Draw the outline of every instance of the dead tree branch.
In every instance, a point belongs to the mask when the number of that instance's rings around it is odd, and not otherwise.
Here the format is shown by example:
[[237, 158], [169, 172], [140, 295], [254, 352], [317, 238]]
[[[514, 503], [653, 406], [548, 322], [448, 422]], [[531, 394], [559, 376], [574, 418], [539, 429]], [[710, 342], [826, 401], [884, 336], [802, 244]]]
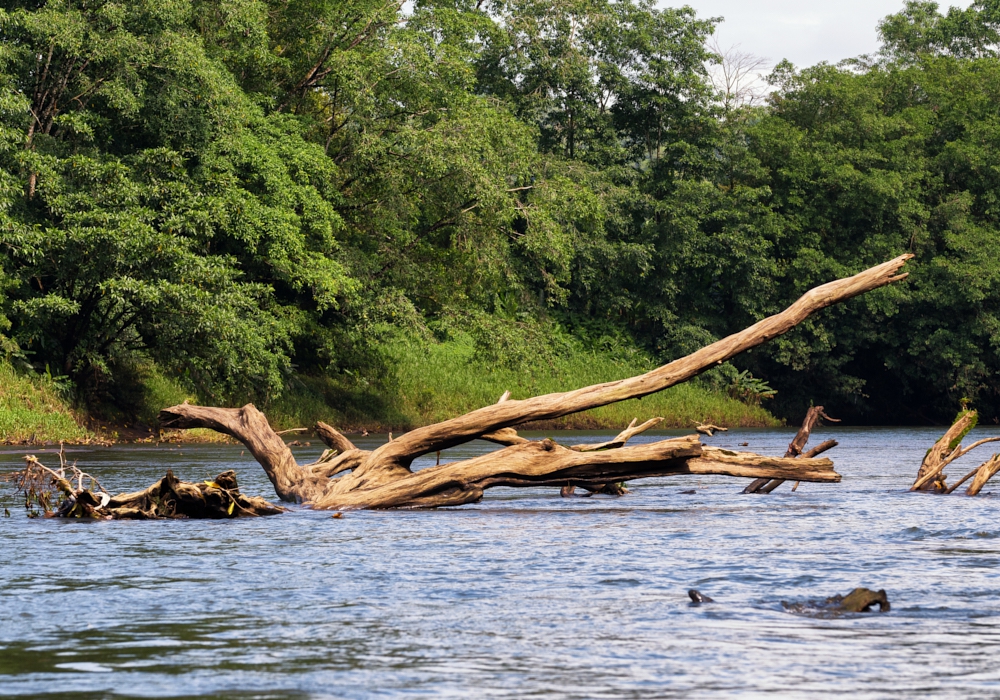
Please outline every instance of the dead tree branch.
[[[832, 422], [840, 422], [839, 419], [833, 419], [826, 415], [823, 406], [814, 406], [809, 409], [800, 428], [786, 450], [785, 457], [790, 458], [798, 457], [801, 453], [809, 439], [811, 432], [817, 423], [822, 419]], [[767, 479], [757, 479], [745, 488], [743, 493], [770, 493], [783, 483], [783, 480], [774, 480], [769, 483]], [[837, 445], [836, 441], [831, 440], [824, 442], [805, 456], [815, 456]]]
[[[792, 478], [803, 481], [837, 482], [840, 478], [826, 458], [775, 458], [702, 446], [696, 435], [626, 447], [628, 439], [658, 423], [657, 418], [636, 427], [637, 420], [610, 442], [567, 449], [549, 440], [530, 441], [516, 434], [512, 427], [531, 421], [546, 420], [657, 392], [681, 382], [790, 330], [810, 315], [826, 307], [905, 278], [899, 271], [912, 255], [904, 255], [848, 278], [813, 288], [784, 311], [689, 355], [642, 375], [565, 392], [512, 401], [506, 393], [498, 403], [443, 422], [410, 431], [370, 452], [358, 449], [330, 426], [317, 425], [317, 433], [332, 448], [313, 464], [298, 465], [289, 449], [270, 427], [265, 417], [251, 404], [238, 409], [180, 405], [161, 410], [160, 421], [164, 428], [210, 427], [242, 441], [264, 468], [280, 498], [327, 509], [425, 507], [456, 505], [480, 500], [484, 490], [495, 486], [554, 487], [577, 484], [589, 489], [634, 479], [677, 474], [717, 474], [770, 480]], [[482, 437], [506, 446], [502, 450], [470, 459], [412, 472], [410, 466], [416, 458]]]
[[938, 441], [928, 451], [922, 462], [916, 480], [909, 490], [914, 491], [927, 491], [944, 494], [950, 494], [969, 479], [975, 477], [972, 484], [967, 488], [966, 495], [973, 496], [977, 495], [985, 485], [1000, 469], [1000, 464], [997, 460], [997, 455], [967, 474], [949, 488], [947, 484], [947, 475], [943, 473], [946, 467], [983, 444], [1000, 441], [1000, 437], [987, 438], [976, 441], [967, 448], [962, 449], [961, 440], [978, 424], [978, 413], [972, 409], [961, 413], [952, 425]]

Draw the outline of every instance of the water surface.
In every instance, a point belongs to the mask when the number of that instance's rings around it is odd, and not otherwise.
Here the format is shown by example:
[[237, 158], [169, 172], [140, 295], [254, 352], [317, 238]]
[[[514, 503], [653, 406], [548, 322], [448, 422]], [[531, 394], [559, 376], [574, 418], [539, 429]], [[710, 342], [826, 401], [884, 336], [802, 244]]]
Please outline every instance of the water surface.
[[[770, 495], [740, 495], [745, 480], [717, 477], [678, 477], [635, 482], [625, 498], [561, 499], [555, 489], [491, 489], [482, 503], [437, 511], [349, 512], [341, 519], [299, 507], [278, 517], [230, 521], [82, 522], [28, 519], [6, 499], [14, 517], [0, 519], [0, 695], [43, 697], [350, 697], [409, 696], [609, 698], [747, 695], [910, 697], [920, 694], [990, 697], [1000, 696], [1000, 499], [912, 494], [905, 491], [940, 429], [819, 428], [811, 444], [833, 437], [842, 444], [830, 453], [844, 479], [840, 484], [803, 484], [792, 494], [787, 484]], [[234, 467], [244, 492], [275, 497], [263, 472], [240, 446], [165, 446], [75, 448], [70, 455], [114, 492], [146, 487], [170, 468], [182, 479], [200, 480]], [[888, 590], [893, 612], [822, 619], [789, 613], [780, 605], [843, 593], [859, 585]], [[795, 429], [731, 431], [705, 442], [781, 455]], [[445, 459], [459, 459], [494, 448], [478, 442], [445, 453]], [[690, 607], [685, 591], [693, 586], [716, 599], [713, 605]], [[607, 439], [603, 433], [566, 432], [555, 436], [563, 443]], [[974, 453], [948, 471], [959, 476], [990, 455]], [[16, 468], [23, 447], [0, 453], [0, 468]], [[320, 453], [312, 447], [297, 450], [302, 460]], [[996, 428], [979, 428], [976, 437], [1000, 433]], [[357, 441], [362, 448], [379, 444], [374, 437]]]

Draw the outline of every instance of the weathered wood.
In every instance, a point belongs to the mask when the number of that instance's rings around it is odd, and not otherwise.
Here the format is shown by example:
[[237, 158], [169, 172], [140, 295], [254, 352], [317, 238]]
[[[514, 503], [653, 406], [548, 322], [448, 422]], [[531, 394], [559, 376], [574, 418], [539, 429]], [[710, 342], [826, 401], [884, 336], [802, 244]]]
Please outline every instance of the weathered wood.
[[[840, 444], [834, 440], [827, 440], [816, 447], [804, 453], [801, 458], [812, 458]], [[786, 480], [772, 480], [759, 491], [762, 493], [769, 493], [782, 484]], [[791, 490], [796, 491], [800, 481], [797, 479]]]
[[329, 447], [343, 453], [357, 449], [355, 445], [343, 435], [331, 426], [321, 421], [316, 423], [314, 429], [318, 437]]
[[664, 421], [662, 417], [657, 417], [649, 420], [640, 425], [636, 426], [638, 419], [633, 419], [631, 423], [613, 439], [604, 443], [592, 444], [576, 444], [569, 448], [580, 452], [598, 451], [619, 448], [623, 446], [633, 437], [644, 432]]
[[[26, 468], [3, 478], [15, 482], [18, 492], [23, 493], [29, 510], [36, 505], [42, 509], [46, 517], [107, 520], [112, 519], [222, 519], [271, 515], [284, 512], [283, 508], [272, 504], [260, 497], [250, 497], [240, 493], [234, 472], [228, 469], [211, 480], [195, 483], [179, 481], [169, 469], [166, 476], [144, 490], [111, 496], [96, 479], [65, 460], [65, 452], [60, 448], [60, 468], [54, 469], [45, 466], [33, 455], [26, 455]], [[53, 490], [62, 494], [62, 499], [54, 509], [51, 501]]]
[[764, 457], [750, 453], [739, 453], [701, 446], [696, 435], [629, 447], [595, 452], [579, 452], [560, 446], [548, 439], [516, 445], [468, 460], [423, 469], [399, 479], [365, 488], [335, 484], [326, 495], [312, 503], [314, 507], [331, 509], [421, 507], [432, 503], [438, 494], [446, 497], [449, 505], [480, 500], [485, 489], [497, 486], [560, 486], [567, 483], [600, 485], [643, 478], [683, 474], [749, 476], [764, 474], [776, 479], [790, 475], [809, 481], [834, 482], [841, 480], [828, 459], [798, 460]]
[[508, 446], [529, 442], [529, 440], [519, 435], [515, 429], [511, 428], [504, 428], [480, 436], [481, 439], [501, 445]]
[[785, 333], [819, 310], [905, 278], [907, 274], [899, 271], [912, 255], [906, 254], [851, 277], [834, 281], [810, 290], [785, 310], [682, 358], [639, 376], [585, 387], [574, 391], [544, 395], [522, 400], [507, 400], [446, 421], [413, 430], [373, 451], [365, 464], [384, 465], [391, 463], [407, 468], [417, 457], [461, 444], [485, 434], [532, 421], [548, 420], [625, 400], [643, 397], [683, 382], [748, 350]]
[[975, 496], [1000, 468], [996, 455], [985, 463], [968, 473], [951, 486], [947, 486], [947, 475], [943, 473], [946, 467], [983, 444], [1000, 441], [1000, 437], [992, 437], [979, 440], [963, 449], [960, 441], [978, 424], [978, 413], [973, 410], [965, 410], [959, 414], [955, 421], [938, 441], [927, 452], [922, 462], [916, 480], [909, 490], [914, 491], [926, 491], [944, 494], [950, 494], [969, 479], [975, 477], [965, 493], [970, 496]]
[[240, 493], [234, 471], [229, 470], [220, 474], [211, 480], [198, 483], [184, 482], [177, 479], [169, 469], [165, 477], [143, 491], [118, 495], [111, 498], [107, 505], [93, 510], [92, 517], [108, 517], [114, 519], [219, 519], [273, 515], [284, 512], [284, 508], [272, 504], [263, 498]]
[[965, 411], [953, 424], [937, 442], [927, 452], [918, 471], [918, 475], [910, 490], [915, 491], [919, 490], [943, 493], [948, 490], [945, 482], [946, 476], [942, 474], [944, 467], [953, 460], [948, 458], [961, 452], [959, 443], [961, 439], [976, 423], [978, 419], [977, 411]]
[[[818, 310], [907, 277], [899, 272], [910, 255], [905, 255], [854, 276], [813, 288], [786, 310], [696, 352], [640, 376], [522, 400], [511, 400], [507, 391], [498, 403], [455, 418], [408, 432], [370, 452], [357, 449], [330, 426], [317, 425], [317, 432], [332, 449], [311, 465], [298, 465], [289, 449], [258, 410], [249, 404], [240, 409], [208, 408], [182, 404], [161, 411], [161, 423], [168, 428], [210, 427], [242, 440], [265, 469], [280, 498], [331, 509], [453, 506], [478, 500], [485, 489], [496, 486], [565, 487], [576, 483], [591, 491], [627, 480], [678, 474], [720, 474], [740, 477], [828, 482], [840, 481], [829, 459], [775, 458], [702, 446], [695, 436], [626, 447], [627, 439], [659, 422], [655, 418], [637, 427], [634, 422], [611, 442], [568, 449], [548, 440], [530, 441], [516, 434], [512, 427], [531, 421], [546, 420], [657, 392], [694, 376], [787, 331]], [[413, 459], [482, 437], [507, 446], [503, 449], [475, 458], [411, 472]]]
[[[785, 457], [792, 458], [799, 456], [807, 443], [814, 427], [821, 418], [833, 422], [840, 422], [839, 419], [833, 419], [826, 415], [823, 406], [812, 406], [807, 412], [802, 424], [786, 450]], [[744, 489], [743, 493], [770, 493], [782, 484], [785, 480], [778, 480], [770, 481], [766, 479], [757, 479]], [[821, 449], [815, 453], [816, 455], [837, 445], [836, 441], [827, 441], [819, 446]]]
[[327, 478], [315, 474], [298, 465], [289, 447], [271, 428], [265, 416], [250, 403], [239, 409], [195, 406], [186, 402], [159, 412], [160, 427], [172, 429], [209, 428], [231, 436], [243, 443], [264, 469], [280, 499], [295, 502], [304, 501], [325, 489]]
[[840, 422], [840, 419], [834, 419], [826, 415], [823, 406], [813, 406], [807, 411], [807, 415], [800, 429], [789, 445], [785, 455], [787, 457], [796, 457], [800, 455], [809, 439], [811, 432], [821, 418], [830, 422]]
[[971, 496], [976, 496], [986, 484], [1000, 469], [1000, 455], [995, 454], [977, 469], [975, 475], [973, 482], [966, 490], [966, 495]]
[[[570, 446], [570, 449], [580, 452], [587, 452], [621, 448], [633, 437], [649, 429], [662, 422], [663, 417], [656, 417], [637, 426], [638, 419], [634, 418], [626, 428], [610, 441], [594, 444], [577, 444]], [[618, 482], [597, 485], [578, 483], [568, 483], [561, 488], [560, 495], [564, 497], [573, 496], [576, 488], [580, 487], [588, 491], [584, 498], [599, 493], [608, 495], [621, 496], [628, 492], [623, 483]]]

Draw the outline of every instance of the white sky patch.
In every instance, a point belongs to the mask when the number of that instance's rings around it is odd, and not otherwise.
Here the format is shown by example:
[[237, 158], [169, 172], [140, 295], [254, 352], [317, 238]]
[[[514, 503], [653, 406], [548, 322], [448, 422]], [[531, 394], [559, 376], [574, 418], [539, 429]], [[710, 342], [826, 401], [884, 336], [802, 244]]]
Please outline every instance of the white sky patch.
[[[738, 44], [741, 51], [767, 58], [771, 67], [785, 57], [801, 68], [825, 61], [835, 64], [843, 59], [877, 51], [879, 47], [877, 26], [882, 17], [902, 10], [903, 0], [828, 0], [824, 2], [807, 0], [660, 0], [660, 7], [678, 7], [689, 4], [702, 17], [725, 17], [724, 21], [717, 30], [716, 35], [719, 45], [725, 49]], [[971, 0], [940, 0], [942, 12], [949, 6], [969, 7]]]

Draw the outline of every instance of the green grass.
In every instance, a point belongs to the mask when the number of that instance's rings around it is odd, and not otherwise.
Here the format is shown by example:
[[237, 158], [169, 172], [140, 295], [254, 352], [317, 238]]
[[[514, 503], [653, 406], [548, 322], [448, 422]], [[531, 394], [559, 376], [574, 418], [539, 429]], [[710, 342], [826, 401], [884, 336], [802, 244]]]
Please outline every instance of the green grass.
[[52, 383], [43, 377], [28, 377], [17, 373], [10, 364], [0, 361], [0, 441], [14, 443], [32, 440], [51, 442], [63, 441], [71, 442], [87, 439], [88, 433], [75, 420], [68, 406]]
[[[495, 402], [508, 389], [514, 399], [567, 390], [641, 374], [652, 367], [637, 352], [624, 359], [611, 352], [589, 352], [578, 348], [557, 354], [540, 352], [516, 369], [490, 366], [474, 359], [475, 345], [470, 335], [460, 334], [441, 344], [427, 339], [398, 339], [383, 345], [387, 359], [385, 376], [294, 377], [282, 398], [263, 407], [275, 429], [310, 426], [320, 419], [346, 429], [403, 430], [451, 418]], [[641, 399], [626, 401], [534, 426], [540, 428], [622, 428], [635, 418], [665, 417], [662, 427], [692, 427], [696, 420], [734, 427], [767, 426], [779, 423], [766, 410], [741, 403], [697, 384], [686, 383]], [[10, 364], [0, 362], [0, 441], [10, 443], [31, 441], [82, 441], [92, 437], [76, 420], [54, 383], [45, 377], [21, 375]], [[152, 424], [159, 409], [188, 400], [197, 402], [196, 397], [153, 367], [136, 387], [139, 399], [127, 415], [119, 416], [122, 425]], [[193, 435], [185, 431], [186, 439], [218, 438], [217, 434]]]
[[[300, 378], [286, 395], [266, 411], [276, 428], [307, 427], [318, 419], [346, 428], [366, 427], [370, 430], [401, 430], [444, 420], [496, 402], [507, 389], [515, 399], [575, 389], [583, 386], [638, 375], [651, 368], [636, 361], [621, 360], [609, 354], [580, 351], [538, 361], [520, 369], [490, 368], [472, 360], [475, 348], [469, 336], [459, 335], [456, 339], [441, 343], [425, 341], [394, 341], [387, 346], [393, 376], [384, 378], [379, 387], [354, 380], [322, 378]], [[690, 382], [646, 397], [617, 403], [536, 426], [547, 428], [623, 428], [634, 418], [665, 417], [662, 427], [693, 427], [696, 420], [734, 427], [772, 426], [780, 423], [763, 408], [750, 406]]]

